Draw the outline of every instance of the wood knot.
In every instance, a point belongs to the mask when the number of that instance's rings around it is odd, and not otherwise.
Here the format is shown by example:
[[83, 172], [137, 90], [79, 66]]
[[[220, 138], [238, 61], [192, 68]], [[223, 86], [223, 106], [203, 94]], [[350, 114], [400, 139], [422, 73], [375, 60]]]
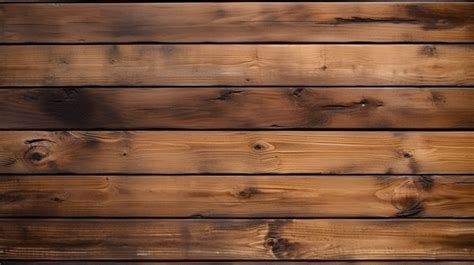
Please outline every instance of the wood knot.
[[36, 161], [40, 161], [47, 156], [46, 154], [38, 152], [33, 152], [30, 157], [31, 160]]
[[259, 142], [255, 142], [252, 146], [252, 149], [257, 152], [260, 152], [265, 151], [271, 148], [271, 145], [267, 143], [262, 141], [257, 141]]
[[277, 241], [277, 239], [273, 238], [267, 238], [265, 241], [265, 247], [268, 248], [273, 248]]
[[51, 152], [48, 147], [44, 146], [31, 146], [26, 152], [24, 156], [26, 160], [35, 165], [42, 165], [47, 163], [50, 159], [47, 159], [51, 156]]
[[263, 150], [264, 148], [265, 147], [261, 144], [259, 143], [255, 143], [257, 144], [254, 144], [253, 148], [256, 150]]
[[408, 177], [397, 186], [393, 188], [391, 202], [394, 207], [399, 210], [395, 215], [395, 217], [405, 217], [422, 216], [424, 211], [424, 198], [423, 193], [429, 190], [433, 184], [433, 180], [431, 176], [420, 175], [422, 176], [418, 176]]
[[270, 237], [266, 239], [264, 244], [265, 248], [270, 249], [275, 257], [282, 259], [295, 258], [296, 256], [297, 248], [297, 244], [293, 243], [291, 243], [288, 239], [284, 238], [276, 238]]
[[257, 188], [253, 187], [246, 187], [238, 192], [238, 198], [243, 199], [248, 199], [255, 195], [259, 193], [259, 190]]
[[270, 249], [274, 257], [281, 259], [292, 259], [297, 258], [300, 246], [298, 242], [292, 242], [283, 236], [282, 233], [284, 231], [284, 227], [292, 221], [288, 220], [279, 219], [279, 220], [272, 221], [268, 223], [268, 231], [265, 237], [264, 246], [266, 249]]
[[51, 199], [53, 201], [57, 203], [61, 203], [65, 201], [66, 200], [58, 197], [55, 197]]
[[303, 92], [304, 92], [305, 88], [300, 88], [302, 87], [298, 88], [297, 88], [293, 90], [292, 95], [295, 97], [300, 97]]

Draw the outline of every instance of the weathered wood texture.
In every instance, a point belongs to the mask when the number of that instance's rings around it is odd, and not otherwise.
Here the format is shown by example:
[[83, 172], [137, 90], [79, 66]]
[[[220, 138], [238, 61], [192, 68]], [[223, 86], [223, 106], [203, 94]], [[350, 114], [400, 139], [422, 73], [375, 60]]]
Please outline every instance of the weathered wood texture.
[[234, 220], [225, 219], [215, 220], [151, 219], [143, 220], [112, 220], [30, 219], [0, 219], [0, 259], [59, 259], [64, 260], [83, 259], [138, 259], [142, 260], [159, 259], [251, 259], [255, 260], [270, 259], [307, 259], [352, 260], [435, 259], [464, 260], [474, 258], [474, 219], [444, 220], [350, 220], [313, 219], [295, 220], [248, 220], [244, 219]]
[[207, 87], [200, 88], [184, 87], [182, 88], [66, 88], [0, 89], [0, 129], [69, 129], [73, 128], [92, 129], [153, 129], [168, 128], [191, 129], [223, 129], [346, 128], [474, 128], [474, 88], [339, 88], [265, 87], [243, 88]]
[[131, 262], [123, 261], [118, 261], [114, 262], [108, 261], [66, 261], [2, 261], [2, 265], [71, 265], [98, 265], [102, 264], [107, 265], [279, 265], [319, 265], [317, 264], [326, 265], [380, 265], [378, 264], [387, 265], [462, 265], [472, 265], [474, 262], [470, 261], [306, 261], [308, 262], [300, 261], [207, 261], [185, 262], [179, 262], [171, 261], [167, 262], [145, 261], [139, 262], [135, 261]]
[[355, 176], [4, 176], [0, 177], [0, 216], [5, 217], [38, 216], [49, 217], [122, 217], [126, 216], [141, 217], [340, 217], [474, 217], [474, 176], [360, 176]]
[[346, 3], [342, 6], [337, 3], [195, 3], [137, 3], [132, 4], [67, 4], [7, 5], [0, 6], [0, 43], [83, 43], [106, 42], [232, 42], [252, 43], [259, 42], [439, 42], [474, 42], [474, 4], [468, 3]]
[[437, 173], [474, 173], [474, 133], [470, 132], [293, 132], [269, 132], [169, 131], [60, 131], [56, 132], [38, 131], [2, 131], [0, 135], [0, 173], [193, 173], [329, 173], [396, 174], [416, 173], [420, 174]]
[[28, 45], [10, 46], [0, 46], [0, 86], [64, 86], [111, 85], [138, 86], [171, 85], [177, 86], [250, 85], [308, 86], [341, 85], [353, 86], [362, 85], [474, 85], [474, 45], [91, 45]]

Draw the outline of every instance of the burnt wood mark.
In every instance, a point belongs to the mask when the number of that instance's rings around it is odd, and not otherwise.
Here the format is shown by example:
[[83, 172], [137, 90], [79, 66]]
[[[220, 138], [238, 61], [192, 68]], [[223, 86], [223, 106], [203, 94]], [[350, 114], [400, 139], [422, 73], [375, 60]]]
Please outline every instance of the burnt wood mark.
[[472, 42], [474, 38], [473, 17], [474, 5], [470, 3], [344, 3], [343, 7], [338, 3], [209, 3], [110, 3], [106, 5], [90, 3], [83, 3], [79, 5], [66, 5], [36, 4], [32, 5], [10, 4], [2, 6], [2, 16], [0, 20], [0, 42], [7, 43], [133, 43], [139, 42], [176, 43], [221, 43], [238, 42], [243, 43], [276, 42], [296, 43], [309, 42]]
[[46, 88], [24, 89], [7, 88], [0, 90], [0, 129], [67, 129], [72, 128], [95, 129], [134, 129], [138, 128], [155, 129], [169, 128], [192, 129], [272, 129], [327, 128], [461, 128], [468, 129], [474, 127], [474, 90], [469, 88], [345, 88], [341, 87], [333, 89], [328, 88], [300, 87], [290, 88], [250, 87], [231, 89], [223, 87], [185, 88], [84, 88], [69, 89], [65, 88]]

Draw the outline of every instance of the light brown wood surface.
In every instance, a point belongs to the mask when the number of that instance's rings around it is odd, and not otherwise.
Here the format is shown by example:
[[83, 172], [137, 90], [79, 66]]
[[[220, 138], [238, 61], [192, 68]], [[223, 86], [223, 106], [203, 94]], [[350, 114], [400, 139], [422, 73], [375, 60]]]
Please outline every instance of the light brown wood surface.
[[366, 176], [362, 175], [346, 176], [285, 176], [137, 176], [0, 176], [0, 217], [11, 217], [33, 216], [42, 217], [219, 217], [402, 217], [474, 217], [474, 176], [449, 175], [445, 176]]
[[11, 5], [0, 6], [0, 42], [7, 43], [86, 43], [109, 42], [185, 42], [189, 43], [206, 42], [361, 42], [474, 42], [474, 5], [470, 3], [346, 3], [252, 3], [167, 3], [92, 4], [61, 4]]
[[262, 86], [332, 86], [411, 85], [461, 85], [465, 86], [474, 85], [474, 45], [38, 45], [26, 45], [10, 46], [0, 46], [0, 59], [2, 63], [0, 70], [0, 86], [85, 86], [89, 85], [110, 86], [218, 86], [222, 85], [245, 86], [257, 85]]
[[93, 129], [153, 129], [168, 128], [191, 129], [282, 129], [305, 128], [474, 128], [474, 88], [416, 88], [412, 87], [402, 88], [348, 88], [344, 87], [330, 88], [300, 87], [252, 87], [230, 88], [223, 87], [143, 88], [70, 88], [38, 88], [26, 89], [10, 88], [0, 89], [0, 129], [68, 129], [72, 128]]
[[240, 131], [229, 132], [223, 131], [63, 131], [50, 132], [46, 131], [2, 131], [0, 135], [0, 173], [137, 173], [176, 174], [199, 173], [313, 173], [348, 174], [354, 173], [367, 174], [389, 174], [470, 173], [474, 172], [474, 134], [470, 132], [328, 132]]
[[211, 259], [250, 259], [254, 260], [271, 259], [376, 260], [386, 260], [401, 259], [407, 260], [422, 259], [439, 259], [462, 260], [473, 258], [474, 249], [474, 220], [469, 219], [447, 220], [377, 220], [347, 219], [343, 220], [319, 219], [293, 220], [289, 219], [269, 220], [228, 219], [210, 220], [149, 219], [136, 220], [130, 219], [116, 220], [104, 219], [100, 220], [40, 219], [0, 219], [0, 259], [55, 259], [66, 260], [83, 259], [156, 260], [183, 259], [188, 260]]

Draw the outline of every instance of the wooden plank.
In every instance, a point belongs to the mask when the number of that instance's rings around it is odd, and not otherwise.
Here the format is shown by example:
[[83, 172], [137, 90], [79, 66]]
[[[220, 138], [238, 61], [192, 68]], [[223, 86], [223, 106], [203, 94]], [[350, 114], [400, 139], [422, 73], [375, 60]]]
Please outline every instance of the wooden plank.
[[41, 88], [25, 89], [11, 88], [0, 89], [0, 129], [69, 129], [73, 128], [90, 129], [153, 129], [170, 128], [193, 129], [261, 129], [306, 128], [474, 128], [474, 89], [470, 88], [339, 88], [265, 87], [239, 88], [211, 87], [195, 88], [190, 87], [174, 88], [90, 88]]
[[264, 42], [474, 42], [474, 4], [467, 3], [344, 3], [342, 7], [340, 3], [153, 3], [115, 4], [95, 4], [45, 4], [27, 5], [13, 4], [0, 6], [0, 43], [75, 43], [120, 42], [181, 42], [185, 43], [206, 42], [243, 42], [247, 43]]
[[22, 217], [26, 216], [45, 217], [232, 217], [400, 217], [474, 217], [474, 176], [363, 176], [267, 176], [263, 176], [4, 176], [0, 177], [0, 217]]
[[131, 259], [150, 260], [168, 260], [173, 259], [208, 260], [245, 259], [260, 260], [277, 259], [368, 260], [391, 260], [402, 259], [406, 260], [427, 259], [472, 260], [474, 253], [474, 219], [445, 220], [434, 219], [426, 220], [313, 219], [292, 220], [236, 219], [209, 219], [205, 220], [177, 219], [143, 219], [139, 220], [127, 219], [80, 219], [0, 219], [0, 259], [38, 259], [83, 260], [94, 259], [127, 260]]
[[12, 46], [0, 46], [0, 57], [2, 64], [0, 71], [0, 86], [85, 86], [90, 85], [113, 86], [148, 86], [161, 85], [188, 86], [253, 85], [306, 86], [345, 85], [350, 86], [367, 85], [424, 85], [474, 85], [474, 45], [39, 45], [26, 45]]
[[236, 131], [232, 132], [222, 131], [32, 131], [2, 131], [0, 135], [0, 173], [154, 173], [158, 174], [215, 173], [308, 173], [349, 174], [353, 173], [368, 174], [410, 174], [451, 173], [468, 174], [474, 172], [474, 132], [348, 132], [268, 131], [254, 132]]

